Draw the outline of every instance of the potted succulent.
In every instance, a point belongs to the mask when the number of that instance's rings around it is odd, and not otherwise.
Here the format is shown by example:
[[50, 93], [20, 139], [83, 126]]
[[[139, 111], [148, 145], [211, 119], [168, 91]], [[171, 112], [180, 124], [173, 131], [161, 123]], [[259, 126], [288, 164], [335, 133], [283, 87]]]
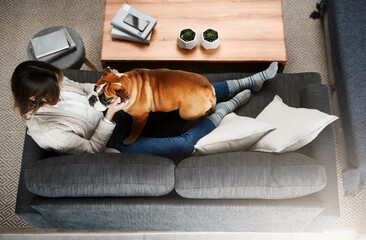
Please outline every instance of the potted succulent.
[[178, 38], [178, 46], [185, 49], [191, 49], [193, 48], [197, 45], [198, 41], [198, 36], [196, 33], [196, 32], [189, 28], [186, 28], [179, 31]]
[[221, 41], [220, 40], [220, 36], [219, 31], [213, 28], [208, 28], [204, 30], [201, 35], [201, 45], [206, 49], [215, 49], [219, 47]]

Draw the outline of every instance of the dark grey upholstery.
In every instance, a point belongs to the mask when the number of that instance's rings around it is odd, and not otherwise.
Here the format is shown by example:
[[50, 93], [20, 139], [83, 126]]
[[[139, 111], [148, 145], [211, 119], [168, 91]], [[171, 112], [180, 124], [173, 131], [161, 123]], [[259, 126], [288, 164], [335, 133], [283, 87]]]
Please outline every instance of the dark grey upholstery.
[[324, 207], [321, 201], [308, 202], [299, 200], [290, 201], [268, 200], [222, 200], [194, 200], [182, 198], [173, 193], [167, 196], [156, 198], [35, 198], [32, 202], [32, 207], [39, 212], [55, 226], [62, 229], [98, 230], [102, 229], [113, 230], [138, 231], [183, 231], [216, 232], [296, 232], [303, 231], [305, 226], [322, 212]]
[[292, 152], [279, 155], [255, 152], [229, 152], [215, 155], [215, 159], [210, 156], [192, 157], [182, 160], [178, 165], [175, 172], [175, 189], [177, 193], [183, 197], [189, 198], [208, 199], [233, 199], [240, 198], [283, 199], [301, 197], [313, 193], [318, 192], [326, 186], [326, 174], [324, 166], [315, 160], [301, 154]]
[[[322, 231], [339, 217], [338, 192], [336, 173], [336, 162], [332, 126], [327, 126], [314, 141], [299, 150], [294, 156], [303, 159], [312, 158], [325, 169], [327, 185], [320, 191], [301, 197], [277, 200], [273, 199], [190, 199], [179, 196], [174, 190], [165, 196], [135, 197], [43, 197], [33, 194], [26, 189], [24, 173], [27, 166], [37, 161], [48, 158], [46, 162], [66, 158], [61, 156], [55, 158], [56, 154], [40, 149], [27, 134], [25, 138], [24, 149], [17, 200], [16, 213], [33, 226], [40, 228], [99, 230], [154, 231], [217, 231], [221, 232], [240, 231], [257, 232], [261, 231], [276, 232]], [[322, 85], [319, 74], [313, 73], [302, 73], [300, 74], [278, 74], [275, 79], [266, 82], [261, 92], [253, 94], [252, 98], [247, 104], [236, 111], [237, 114], [255, 117], [273, 98], [277, 93], [289, 106], [316, 108], [324, 112], [330, 113], [327, 88]], [[173, 123], [172, 119], [176, 119], [176, 112], [165, 114], [152, 114], [149, 118], [149, 123], [144, 131], [146, 135], [157, 136], [178, 134], [193, 123], [180, 120], [179, 124]], [[96, 82], [102, 76], [100, 72], [69, 70], [64, 70], [64, 74], [69, 78], [81, 82]], [[222, 74], [207, 74], [208, 79], [212, 82], [241, 77], [245, 74], [231, 73]], [[242, 152], [238, 152], [233, 155], [251, 155], [253, 162], [256, 154]], [[207, 161], [216, 159], [216, 153], [205, 157]], [[103, 153], [100, 155], [100, 162], [109, 157]], [[86, 157], [81, 156], [73, 156], [77, 162]], [[282, 154], [275, 154], [276, 158], [281, 159]], [[177, 165], [180, 160], [174, 159]], [[150, 156], [145, 155], [148, 162]], [[195, 156], [191, 158], [201, 158]], [[297, 159], [293, 161], [302, 161]]]
[[343, 171], [343, 182], [345, 191], [353, 192], [359, 190], [366, 182], [366, 110], [366, 69], [365, 65], [366, 55], [366, 2], [362, 0], [345, 1], [343, 0], [327, 0], [328, 24], [330, 43], [334, 75], [344, 133], [347, 156], [347, 160], [353, 168]]
[[[49, 33], [53, 32], [62, 28], [66, 28], [68, 32], [72, 38], [76, 46], [76, 50], [73, 51], [64, 56], [61, 57], [51, 62], [50, 63], [56, 66], [61, 69], [80, 69], [80, 68], [83, 64], [85, 60], [85, 49], [84, 44], [79, 34], [72, 29], [68, 27], [62, 26], [54, 26], [42, 30], [33, 36], [33, 38], [36, 37], [42, 36]], [[29, 60], [37, 60], [31, 51], [30, 46], [31, 44], [30, 41], [27, 47], [27, 55]]]
[[174, 189], [174, 173], [175, 165], [171, 160], [156, 156], [149, 156], [138, 154], [124, 154], [114, 153], [106, 154], [99, 153], [95, 154], [74, 155], [55, 157], [41, 160], [28, 165], [25, 171], [25, 180], [27, 189], [40, 196], [49, 197], [90, 197], [129, 196], [157, 196], [166, 195]]
[[47, 229], [54, 228], [49, 222], [36, 211], [31, 207], [32, 198], [37, 197], [32, 193], [26, 189], [24, 175], [25, 167], [29, 164], [45, 158], [57, 156], [56, 152], [51, 152], [40, 148], [29, 135], [25, 134], [23, 153], [20, 173], [15, 211], [15, 213], [29, 223], [34, 227], [43, 229]]

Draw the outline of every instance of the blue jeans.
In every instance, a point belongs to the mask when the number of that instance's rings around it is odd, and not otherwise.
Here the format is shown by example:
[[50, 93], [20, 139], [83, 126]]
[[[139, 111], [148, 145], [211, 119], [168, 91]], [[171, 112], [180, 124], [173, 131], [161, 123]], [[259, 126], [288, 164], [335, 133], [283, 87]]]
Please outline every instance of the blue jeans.
[[[113, 120], [116, 124], [114, 131], [107, 144], [107, 147], [116, 149], [125, 153], [140, 153], [156, 155], [171, 158], [180, 158], [189, 156], [193, 152], [195, 144], [203, 137], [212, 131], [215, 127], [213, 123], [208, 119], [205, 118], [187, 131], [179, 136], [173, 137], [154, 138], [148, 137], [139, 137], [136, 142], [130, 145], [123, 145], [122, 142], [127, 136], [129, 136], [132, 123], [132, 117], [121, 110], [114, 115]], [[219, 82], [211, 84], [214, 86], [216, 94], [217, 102], [220, 102], [226, 100], [229, 94], [227, 84], [224, 82]]]

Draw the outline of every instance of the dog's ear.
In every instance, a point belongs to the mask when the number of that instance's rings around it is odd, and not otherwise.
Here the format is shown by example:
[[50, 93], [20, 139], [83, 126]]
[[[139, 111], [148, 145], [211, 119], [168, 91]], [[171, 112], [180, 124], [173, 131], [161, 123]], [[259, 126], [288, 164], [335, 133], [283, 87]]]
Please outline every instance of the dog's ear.
[[105, 70], [104, 71], [103, 75], [108, 75], [106, 74], [111, 73], [111, 69], [108, 67], [103, 69]]
[[116, 91], [116, 95], [121, 98], [122, 103], [123, 102], [127, 102], [129, 100], [129, 96], [127, 92], [126, 92], [124, 88], [121, 87], [121, 88]]

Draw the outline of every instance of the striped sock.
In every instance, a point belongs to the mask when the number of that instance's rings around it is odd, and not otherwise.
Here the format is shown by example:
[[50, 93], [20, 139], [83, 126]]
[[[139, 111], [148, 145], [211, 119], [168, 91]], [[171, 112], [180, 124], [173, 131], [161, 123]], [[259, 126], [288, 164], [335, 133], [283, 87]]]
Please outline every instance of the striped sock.
[[254, 75], [241, 79], [233, 80], [229, 80], [225, 82], [228, 84], [229, 92], [229, 96], [233, 96], [234, 95], [239, 91], [243, 90], [244, 89], [249, 89], [255, 92], [256, 92], [260, 91], [265, 81], [272, 78], [276, 75], [278, 68], [278, 63], [273, 61], [267, 69]]
[[234, 96], [231, 100], [224, 102], [219, 103], [216, 105], [216, 109], [214, 113], [207, 117], [208, 119], [212, 121], [215, 126], [217, 127], [225, 116], [230, 113], [232, 112], [238, 107], [247, 103], [251, 95], [251, 90], [247, 89], [243, 91]]

